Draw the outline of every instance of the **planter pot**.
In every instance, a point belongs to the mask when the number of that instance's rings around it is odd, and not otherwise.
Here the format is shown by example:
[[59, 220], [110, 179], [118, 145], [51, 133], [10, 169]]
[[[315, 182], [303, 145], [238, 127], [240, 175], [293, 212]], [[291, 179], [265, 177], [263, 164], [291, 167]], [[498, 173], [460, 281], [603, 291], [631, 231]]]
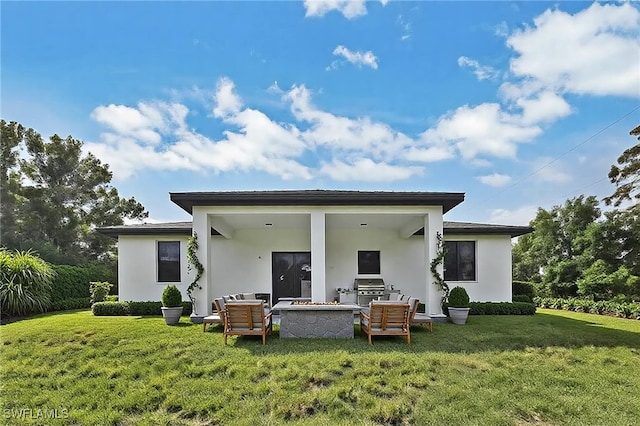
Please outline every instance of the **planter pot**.
[[200, 315], [197, 315], [193, 313], [190, 315], [190, 319], [192, 323], [197, 324], [202, 324], [203, 322], [204, 316]]
[[161, 307], [162, 313], [163, 316], [167, 325], [174, 325], [178, 324], [183, 310], [182, 306], [178, 307]]
[[462, 325], [466, 323], [470, 308], [460, 308], [448, 307], [449, 317], [452, 323]]

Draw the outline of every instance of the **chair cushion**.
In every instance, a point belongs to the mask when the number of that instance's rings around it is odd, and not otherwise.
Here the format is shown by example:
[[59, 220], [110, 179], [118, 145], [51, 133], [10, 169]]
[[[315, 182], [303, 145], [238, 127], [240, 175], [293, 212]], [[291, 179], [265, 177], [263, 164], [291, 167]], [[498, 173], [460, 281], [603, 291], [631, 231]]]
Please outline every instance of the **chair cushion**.
[[240, 293], [242, 299], [245, 300], [255, 300], [256, 298], [256, 297], [255, 293]]
[[432, 322], [432, 318], [429, 316], [425, 314], [421, 313], [416, 313], [412, 321], [417, 323], [420, 322], [424, 322], [429, 323], [427, 322]]
[[413, 312], [414, 305], [417, 298], [413, 297], [409, 297], [407, 304], [408, 303], [410, 307], [410, 312]]

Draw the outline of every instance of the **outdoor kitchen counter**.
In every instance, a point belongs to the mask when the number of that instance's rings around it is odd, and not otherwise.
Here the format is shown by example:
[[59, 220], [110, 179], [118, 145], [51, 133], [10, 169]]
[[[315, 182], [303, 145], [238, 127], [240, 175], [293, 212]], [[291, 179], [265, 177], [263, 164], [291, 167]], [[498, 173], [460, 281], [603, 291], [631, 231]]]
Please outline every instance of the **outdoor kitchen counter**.
[[354, 313], [359, 312], [360, 306], [353, 304], [294, 304], [290, 301], [280, 301], [271, 309], [279, 312], [280, 320], [280, 338], [354, 338]]

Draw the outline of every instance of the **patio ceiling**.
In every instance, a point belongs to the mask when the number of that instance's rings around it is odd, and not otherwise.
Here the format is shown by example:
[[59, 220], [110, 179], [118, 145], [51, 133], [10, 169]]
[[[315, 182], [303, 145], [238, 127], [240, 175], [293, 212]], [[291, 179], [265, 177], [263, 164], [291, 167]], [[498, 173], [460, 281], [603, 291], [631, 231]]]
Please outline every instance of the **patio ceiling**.
[[[326, 229], [380, 229], [395, 230], [399, 232], [408, 232], [412, 229], [411, 234], [424, 226], [424, 216], [412, 214], [367, 214], [340, 213], [326, 215]], [[213, 228], [222, 233], [243, 229], [310, 229], [310, 214], [239, 214], [231, 214], [211, 215]]]

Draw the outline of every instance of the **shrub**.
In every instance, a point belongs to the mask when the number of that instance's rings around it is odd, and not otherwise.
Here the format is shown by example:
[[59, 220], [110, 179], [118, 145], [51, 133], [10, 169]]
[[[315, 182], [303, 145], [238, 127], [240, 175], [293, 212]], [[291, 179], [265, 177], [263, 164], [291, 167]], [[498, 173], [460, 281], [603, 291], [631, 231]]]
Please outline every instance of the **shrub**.
[[512, 295], [514, 296], [518, 295], [519, 296], [524, 295], [529, 297], [529, 300], [531, 300], [536, 296], [535, 291], [534, 284], [529, 282], [519, 281], [512, 281]]
[[[90, 289], [89, 291], [90, 282], [99, 281], [115, 282], [115, 277], [108, 265], [96, 264], [91, 264], [86, 266], [58, 265], [53, 265], [52, 267], [56, 273], [52, 286], [51, 297], [52, 301], [62, 300], [72, 298], [90, 297]], [[115, 291], [115, 287], [111, 287], [111, 292]]]
[[118, 297], [117, 295], [107, 295], [105, 301], [117, 302], [119, 298]]
[[165, 287], [165, 288], [162, 294], [162, 299], [161, 299], [163, 307], [178, 307], [182, 306], [182, 295], [179, 289], [174, 285], [169, 285]]
[[54, 272], [50, 265], [31, 251], [23, 252], [18, 251], [13, 252], [0, 248], [0, 308], [2, 312], [11, 315], [22, 315], [46, 311], [50, 304], [50, 293]]
[[516, 302], [511, 303], [507, 302], [469, 302], [470, 311], [470, 315], [533, 315], [536, 311], [536, 305], [532, 303]]
[[514, 302], [520, 302], [529, 303], [533, 303], [533, 302], [532, 298], [528, 295], [520, 294], [516, 295], [513, 295], [512, 300]]
[[86, 297], [87, 298], [71, 298], [57, 301], [53, 302], [50, 308], [51, 311], [61, 311], [79, 309], [91, 308], [92, 304], [90, 298]]
[[129, 304], [126, 302], [97, 302], [92, 305], [92, 309], [93, 315], [98, 316], [124, 316], [129, 315]]
[[129, 309], [130, 315], [140, 316], [151, 315], [161, 315], [162, 302], [147, 301], [143, 302], [133, 301], [129, 302]]
[[113, 285], [108, 282], [93, 281], [95, 282], [91, 282], [89, 287], [91, 298], [91, 302], [93, 303], [106, 301], [107, 296], [112, 286]]
[[457, 308], [465, 308], [469, 306], [469, 297], [466, 290], [461, 287], [454, 287], [449, 293], [447, 306]]

